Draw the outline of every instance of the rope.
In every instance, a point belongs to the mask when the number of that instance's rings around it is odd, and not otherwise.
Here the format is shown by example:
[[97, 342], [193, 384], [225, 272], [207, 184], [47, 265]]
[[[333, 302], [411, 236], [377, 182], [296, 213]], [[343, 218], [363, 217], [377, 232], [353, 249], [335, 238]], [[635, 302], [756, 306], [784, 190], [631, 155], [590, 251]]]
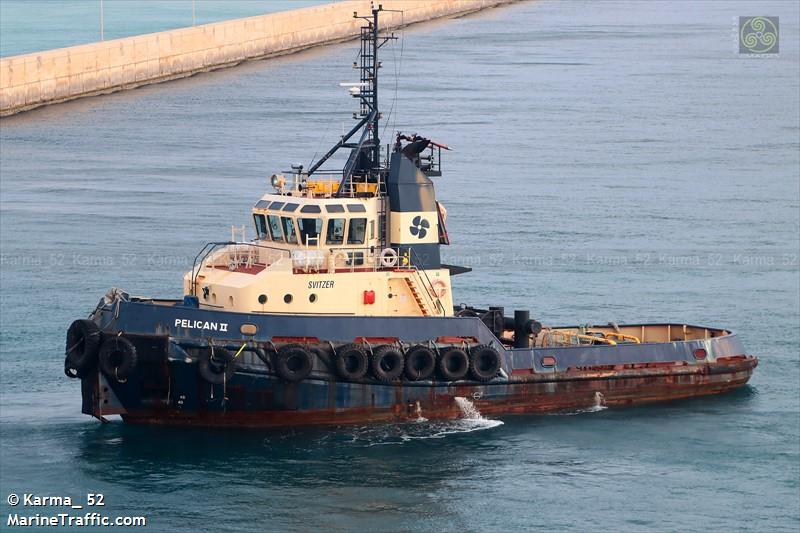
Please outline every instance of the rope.
[[246, 342], [242, 344], [242, 345], [233, 358], [233, 360], [237, 359], [244, 349], [246, 345]]

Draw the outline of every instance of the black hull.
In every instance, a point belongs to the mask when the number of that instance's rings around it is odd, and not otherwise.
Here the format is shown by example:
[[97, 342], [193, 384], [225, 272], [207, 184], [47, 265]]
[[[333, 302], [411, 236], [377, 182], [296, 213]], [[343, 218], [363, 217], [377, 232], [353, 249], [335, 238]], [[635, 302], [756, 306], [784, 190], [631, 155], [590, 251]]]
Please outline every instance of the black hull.
[[[286, 316], [233, 313], [148, 302], [118, 301], [99, 307], [92, 316], [105, 337], [122, 335], [132, 341], [140, 357], [135, 371], [123, 381], [93, 368], [83, 376], [83, 412], [97, 417], [119, 413], [126, 422], [177, 425], [268, 427], [403, 421], [423, 417], [433, 420], [463, 416], [456, 398], [469, 399], [483, 414], [535, 413], [601, 405], [622, 406], [696, 397], [730, 391], [747, 383], [758, 360], [746, 355], [735, 334], [679, 342], [582, 346], [551, 348], [506, 348], [479, 318]], [[317, 358], [310, 376], [294, 384], [278, 378], [272, 368], [251, 351], [240, 351], [236, 372], [222, 383], [213, 384], [203, 379], [188, 346], [212, 345], [231, 349], [296, 342], [310, 345], [359, 341], [367, 343], [398, 342], [408, 345], [421, 342], [453, 342], [459, 338], [495, 346], [502, 355], [502, 372], [488, 383], [465, 380], [380, 383], [373, 379], [341, 380], [328, 362]], [[699, 348], [707, 354], [701, 361], [695, 354]]]

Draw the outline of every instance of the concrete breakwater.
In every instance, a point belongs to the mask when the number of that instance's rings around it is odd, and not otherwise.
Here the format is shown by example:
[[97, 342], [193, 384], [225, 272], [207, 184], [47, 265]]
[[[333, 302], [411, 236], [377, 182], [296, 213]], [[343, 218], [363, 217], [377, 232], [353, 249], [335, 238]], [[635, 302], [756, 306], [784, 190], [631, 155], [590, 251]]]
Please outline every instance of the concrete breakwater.
[[[201, 72], [235, 65], [243, 61], [287, 54], [311, 47], [355, 38], [364, 21], [353, 17], [354, 11], [363, 16], [369, 14], [372, 4], [369, 0], [349, 0], [341, 2], [215, 23], [4, 58], [0, 59], [0, 116], [6, 116], [48, 104], [126, 89], [188, 76]], [[516, 0], [385, 0], [380, 2], [387, 11], [382, 14], [382, 28], [392, 28], [448, 16], [463, 14], [511, 2]]]

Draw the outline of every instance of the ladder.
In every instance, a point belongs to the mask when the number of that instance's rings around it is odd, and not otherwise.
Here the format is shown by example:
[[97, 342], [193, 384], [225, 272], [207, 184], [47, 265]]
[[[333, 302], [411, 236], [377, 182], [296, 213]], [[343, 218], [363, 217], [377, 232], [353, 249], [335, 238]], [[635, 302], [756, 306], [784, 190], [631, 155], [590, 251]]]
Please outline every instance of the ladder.
[[430, 316], [430, 311], [429, 313], [428, 307], [423, 298], [421, 293], [417, 290], [417, 283], [410, 277], [405, 278], [408, 287], [418, 306], [421, 311], [423, 316]]

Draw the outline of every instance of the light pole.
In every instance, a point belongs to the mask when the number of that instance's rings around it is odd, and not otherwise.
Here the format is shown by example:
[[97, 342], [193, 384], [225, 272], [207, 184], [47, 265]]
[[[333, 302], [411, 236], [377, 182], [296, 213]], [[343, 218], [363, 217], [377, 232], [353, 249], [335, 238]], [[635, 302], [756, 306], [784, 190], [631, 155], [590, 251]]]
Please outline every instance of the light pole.
[[192, 0], [192, 26], [195, 26], [196, 24], [195, 9], [195, 0]]
[[103, 41], [104, 39], [104, 9], [103, 0], [100, 0], [100, 40]]

